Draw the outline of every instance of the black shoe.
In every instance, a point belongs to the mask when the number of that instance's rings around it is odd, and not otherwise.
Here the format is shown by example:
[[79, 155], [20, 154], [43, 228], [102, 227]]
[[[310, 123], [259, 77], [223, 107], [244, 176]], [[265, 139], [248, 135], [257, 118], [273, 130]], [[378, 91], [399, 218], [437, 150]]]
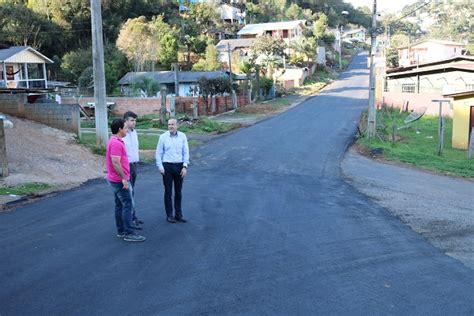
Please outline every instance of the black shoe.
[[168, 216], [166, 220], [170, 223], [176, 223], [176, 221], [173, 217], [169, 216]]
[[182, 217], [175, 217], [176, 222], [185, 223], [188, 221]]

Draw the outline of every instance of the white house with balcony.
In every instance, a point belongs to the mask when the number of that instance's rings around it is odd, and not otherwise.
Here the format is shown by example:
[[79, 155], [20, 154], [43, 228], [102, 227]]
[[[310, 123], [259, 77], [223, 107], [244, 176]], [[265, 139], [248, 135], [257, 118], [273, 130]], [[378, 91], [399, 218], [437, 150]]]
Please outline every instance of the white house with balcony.
[[0, 88], [24, 88], [29, 89], [46, 88], [48, 87], [47, 80], [46, 64], [52, 64], [54, 62], [34, 49], [28, 46], [16, 46], [4, 49], [0, 49]]
[[252, 24], [248, 24], [237, 33], [239, 38], [256, 38], [261, 36], [268, 35], [272, 37], [277, 38], [283, 39], [287, 43], [294, 40], [302, 37], [305, 26], [305, 20], [296, 20], [292, 21], [274, 22], [268, 23]]
[[245, 20], [246, 12], [240, 9], [227, 4], [222, 4], [219, 9], [220, 13], [220, 18], [225, 22], [231, 23], [232, 24], [236, 22], [240, 24], [245, 24]]
[[397, 48], [398, 49], [399, 65], [403, 67], [412, 65], [428, 63], [440, 60], [448, 59], [454, 57], [462, 55], [466, 48], [466, 44], [443, 40], [438, 40], [428, 39], [430, 40], [425, 40], [409, 45]]

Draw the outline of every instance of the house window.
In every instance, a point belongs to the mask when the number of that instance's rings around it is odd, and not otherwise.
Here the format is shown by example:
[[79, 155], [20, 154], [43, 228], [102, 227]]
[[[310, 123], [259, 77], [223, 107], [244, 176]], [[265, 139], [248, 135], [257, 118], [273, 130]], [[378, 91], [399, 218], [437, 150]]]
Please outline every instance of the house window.
[[386, 78], [384, 81], [384, 92], [390, 92], [389, 90], [388, 81]]
[[411, 84], [402, 84], [402, 93], [415, 93], [415, 84], [413, 83], [409, 83]]
[[466, 91], [474, 91], [474, 83], [472, 84], [466, 84]]
[[28, 72], [28, 78], [31, 79], [44, 79], [43, 72], [42, 64], [27, 64]]
[[283, 30], [283, 38], [288, 38], [288, 34], [289, 34], [288, 30]]

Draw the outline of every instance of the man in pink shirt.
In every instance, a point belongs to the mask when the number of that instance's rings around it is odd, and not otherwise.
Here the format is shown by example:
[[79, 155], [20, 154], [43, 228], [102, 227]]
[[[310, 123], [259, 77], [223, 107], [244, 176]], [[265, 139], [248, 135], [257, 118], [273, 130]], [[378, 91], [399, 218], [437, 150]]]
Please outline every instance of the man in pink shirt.
[[112, 136], [107, 145], [106, 152], [106, 160], [107, 180], [114, 194], [115, 200], [115, 217], [117, 229], [117, 237], [122, 238], [124, 241], [137, 242], [145, 241], [146, 238], [135, 233], [132, 223], [132, 212], [134, 203], [132, 193], [133, 188], [129, 185], [130, 175], [130, 168], [125, 145], [122, 139], [127, 133], [128, 129], [123, 119], [117, 119], [112, 122], [111, 126]]

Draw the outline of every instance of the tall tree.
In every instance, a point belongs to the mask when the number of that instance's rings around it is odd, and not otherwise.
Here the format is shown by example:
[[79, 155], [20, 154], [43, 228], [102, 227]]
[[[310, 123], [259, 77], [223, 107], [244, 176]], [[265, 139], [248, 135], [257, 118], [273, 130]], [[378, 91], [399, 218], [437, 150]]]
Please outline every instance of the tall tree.
[[215, 46], [212, 42], [213, 41], [209, 41], [206, 49], [205, 58], [199, 60], [199, 62], [193, 65], [193, 70], [198, 71], [213, 71], [221, 69], [221, 64], [219, 60], [219, 57], [218, 52]]

